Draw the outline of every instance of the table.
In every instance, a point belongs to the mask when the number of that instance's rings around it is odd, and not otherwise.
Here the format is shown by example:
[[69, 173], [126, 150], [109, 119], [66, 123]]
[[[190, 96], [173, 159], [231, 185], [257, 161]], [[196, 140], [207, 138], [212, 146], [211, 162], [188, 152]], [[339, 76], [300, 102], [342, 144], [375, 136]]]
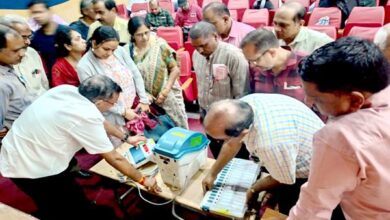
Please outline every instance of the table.
[[0, 219], [9, 220], [38, 220], [38, 219], [32, 216], [14, 208], [5, 204], [0, 202]]
[[[192, 178], [187, 185], [187, 188], [181, 192], [182, 193], [173, 191], [166, 185], [164, 183], [160, 174], [161, 173], [157, 173], [156, 178], [158, 184], [163, 191], [157, 195], [168, 200], [175, 198], [176, 203], [182, 206], [190, 209], [197, 212], [205, 214], [207, 213], [200, 209], [200, 204], [204, 196], [201, 183], [203, 179], [206, 175], [208, 171], [212, 166], [216, 160], [208, 158], [206, 163]], [[116, 169], [111, 166], [103, 159], [90, 169], [92, 171], [103, 176], [119, 181], [118, 172]], [[118, 152], [122, 152], [129, 147], [127, 144], [122, 144], [117, 150]], [[245, 217], [245, 219], [254, 219], [255, 215], [251, 216]], [[128, 185], [134, 186], [135, 183], [127, 182]], [[142, 187], [141, 189], [146, 190]]]

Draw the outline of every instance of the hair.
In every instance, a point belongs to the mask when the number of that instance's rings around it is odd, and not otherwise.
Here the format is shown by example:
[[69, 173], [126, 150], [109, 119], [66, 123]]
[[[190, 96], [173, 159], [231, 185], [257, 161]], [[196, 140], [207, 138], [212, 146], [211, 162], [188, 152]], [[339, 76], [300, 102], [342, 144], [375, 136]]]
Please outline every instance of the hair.
[[119, 93], [123, 91], [122, 90], [120, 86], [108, 77], [103, 75], [98, 74], [90, 77], [81, 82], [81, 83], [78, 89], [79, 93], [86, 98], [92, 102], [96, 102], [96, 101], [101, 99], [103, 100], [107, 100], [111, 98], [115, 93]]
[[230, 124], [224, 131], [227, 136], [234, 137], [238, 137], [245, 129], [249, 129], [250, 125], [253, 124], [254, 118], [254, 113], [252, 107], [247, 103], [243, 101], [239, 100], [231, 100], [231, 103], [236, 112], [236, 117], [235, 117], [230, 120]]
[[144, 18], [139, 16], [133, 16], [128, 22], [128, 31], [131, 36], [131, 42], [135, 42], [134, 35], [137, 30], [143, 25], [150, 29], [150, 25], [146, 23]]
[[230, 18], [230, 12], [226, 5], [220, 2], [212, 2], [208, 4], [203, 8], [202, 14], [203, 13], [204, 15], [206, 11], [211, 10], [216, 14], [219, 16], [228, 15]]
[[320, 92], [336, 92], [347, 93], [353, 91], [363, 91], [375, 93], [387, 87], [389, 83], [389, 64], [383, 54], [378, 47], [369, 41], [353, 37], [346, 37], [327, 44], [316, 50], [312, 54], [301, 61], [298, 71], [304, 81], [314, 83]]
[[207, 37], [215, 33], [217, 33], [217, 31], [214, 25], [210, 23], [203, 21], [201, 21], [192, 26], [189, 33], [190, 38], [194, 40], [195, 39]]
[[293, 1], [289, 1], [291, 2], [287, 2], [282, 5], [281, 8], [290, 8], [294, 10], [295, 11], [295, 15], [294, 15], [293, 19], [295, 22], [299, 22], [305, 18], [306, 10], [304, 6], [301, 3]]
[[81, 0], [80, 3], [80, 11], [81, 15], [85, 15], [83, 13], [83, 9], [87, 8], [91, 5], [93, 4], [93, 0]]
[[28, 8], [30, 8], [35, 5], [39, 4], [43, 4], [46, 9], [48, 9], [51, 7], [47, 4], [49, 3], [45, 0], [34, 0], [30, 1], [27, 5]]
[[112, 10], [114, 7], [116, 10], [117, 6], [114, 0], [92, 0], [92, 3], [95, 4], [99, 2], [103, 2], [106, 9], [108, 10]]
[[158, 5], [156, 6], [159, 6], [159, 1], [157, 0], [150, 0], [149, 3], [149, 5], [154, 4], [154, 3]]
[[0, 16], [0, 24], [7, 26], [11, 28], [13, 28], [15, 24], [28, 25], [27, 20], [23, 17], [19, 15], [13, 14], [5, 14], [7, 15]]
[[384, 50], [390, 42], [387, 41], [390, 33], [390, 24], [386, 24], [378, 30], [374, 38], [374, 43], [382, 50]]
[[71, 39], [72, 41], [71, 33], [72, 31], [76, 31], [71, 28], [66, 26], [63, 28], [58, 29], [55, 36], [55, 40], [56, 52], [57, 57], [65, 57], [69, 55], [69, 50], [65, 47], [65, 43], [67, 45], [71, 45]]
[[255, 46], [256, 52], [260, 51], [265, 51], [271, 48], [278, 48], [279, 44], [278, 40], [274, 34], [270, 31], [263, 28], [259, 29], [257, 29], [250, 32], [245, 36], [241, 42], [240, 47], [241, 48], [243, 48], [249, 44], [253, 44]]
[[0, 50], [4, 48], [7, 48], [7, 35], [10, 34], [14, 35], [15, 36], [21, 36], [15, 30], [5, 25], [0, 24]]
[[118, 41], [119, 43], [119, 36], [117, 32], [113, 27], [109, 26], [100, 26], [94, 31], [90, 39], [89, 38], [89, 43], [88, 47], [91, 47], [91, 43], [93, 39], [96, 43], [98, 45], [107, 41]]

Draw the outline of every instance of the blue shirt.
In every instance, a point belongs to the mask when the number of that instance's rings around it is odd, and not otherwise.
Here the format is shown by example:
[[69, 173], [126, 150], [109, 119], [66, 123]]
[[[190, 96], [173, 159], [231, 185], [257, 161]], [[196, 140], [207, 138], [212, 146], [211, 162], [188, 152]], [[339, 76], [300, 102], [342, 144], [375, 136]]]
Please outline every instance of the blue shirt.
[[69, 26], [73, 29], [79, 32], [84, 40], [87, 40], [88, 35], [89, 27], [88, 25], [81, 21], [81, 19], [77, 20], [79, 21], [72, 22]]

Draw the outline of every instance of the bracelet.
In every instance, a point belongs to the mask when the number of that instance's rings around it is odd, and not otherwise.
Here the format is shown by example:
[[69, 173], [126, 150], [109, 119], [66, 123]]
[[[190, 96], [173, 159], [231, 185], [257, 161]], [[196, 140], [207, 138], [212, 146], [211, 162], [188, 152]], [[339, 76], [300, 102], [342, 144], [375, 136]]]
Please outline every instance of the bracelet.
[[129, 133], [125, 133], [125, 136], [120, 140], [123, 142], [127, 142], [127, 140], [129, 137], [130, 136]]
[[252, 188], [250, 188], [251, 193], [255, 193], [256, 191]]
[[142, 176], [140, 180], [138, 181], [137, 182], [142, 185], [144, 185], [146, 177], [145, 179], [145, 176]]

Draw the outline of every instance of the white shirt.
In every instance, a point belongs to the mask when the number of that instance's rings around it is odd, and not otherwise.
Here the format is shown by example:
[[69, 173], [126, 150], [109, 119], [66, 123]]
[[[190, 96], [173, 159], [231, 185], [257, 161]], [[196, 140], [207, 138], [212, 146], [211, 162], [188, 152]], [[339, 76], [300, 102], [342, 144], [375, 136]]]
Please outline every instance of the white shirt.
[[23, 178], [37, 178], [55, 175], [65, 170], [69, 165], [70, 161], [77, 151], [83, 148], [90, 154], [95, 154], [106, 153], [112, 151], [113, 147], [107, 136], [103, 124], [104, 118], [94, 104], [84, 97], [80, 95], [76, 87], [68, 85], [62, 85], [48, 91], [31, 104], [20, 116], [14, 123], [10, 131], [3, 140], [0, 155], [0, 172], [4, 177]]

